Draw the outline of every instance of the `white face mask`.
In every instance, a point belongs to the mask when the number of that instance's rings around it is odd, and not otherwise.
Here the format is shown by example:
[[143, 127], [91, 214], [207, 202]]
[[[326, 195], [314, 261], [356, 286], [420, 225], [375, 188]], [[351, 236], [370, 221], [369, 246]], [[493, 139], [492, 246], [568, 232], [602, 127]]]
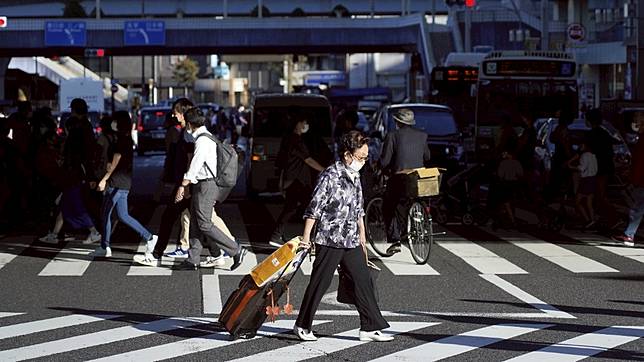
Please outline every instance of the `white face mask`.
[[305, 123], [302, 128], [301, 131], [302, 134], [306, 133], [307, 131], [308, 133], [309, 128], [310, 128], [308, 123]]
[[191, 127], [186, 127], [186, 133], [190, 135], [192, 135], [194, 131], [193, 131]]
[[348, 166], [349, 170], [358, 173], [365, 164], [367, 162], [363, 161], [359, 161], [354, 159], [352, 159], [352, 161]]
[[111, 124], [111, 128], [113, 131], [117, 131], [118, 130], [117, 127], [117, 122], [115, 121], [114, 120]]

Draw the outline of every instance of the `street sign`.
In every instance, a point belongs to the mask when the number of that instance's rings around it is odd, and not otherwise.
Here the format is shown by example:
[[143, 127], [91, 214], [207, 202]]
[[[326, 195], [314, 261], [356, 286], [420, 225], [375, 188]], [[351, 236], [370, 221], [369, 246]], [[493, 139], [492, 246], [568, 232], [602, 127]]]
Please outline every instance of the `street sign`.
[[585, 36], [585, 27], [581, 24], [577, 23], [573, 23], [568, 26], [567, 30], [568, 38], [573, 41], [580, 41], [584, 40]]
[[125, 21], [123, 33], [124, 35], [124, 45], [129, 46], [163, 45], [165, 45], [165, 21]]
[[0, 16], [0, 28], [4, 28], [7, 27], [7, 17], [5, 16]]
[[45, 24], [45, 46], [86, 46], [86, 23], [81, 21], [47, 21]]
[[309, 73], [304, 76], [304, 84], [307, 86], [314, 86], [322, 84], [333, 85], [343, 85], [346, 81], [346, 77], [343, 72], [333, 71], [327, 72], [321, 72]]

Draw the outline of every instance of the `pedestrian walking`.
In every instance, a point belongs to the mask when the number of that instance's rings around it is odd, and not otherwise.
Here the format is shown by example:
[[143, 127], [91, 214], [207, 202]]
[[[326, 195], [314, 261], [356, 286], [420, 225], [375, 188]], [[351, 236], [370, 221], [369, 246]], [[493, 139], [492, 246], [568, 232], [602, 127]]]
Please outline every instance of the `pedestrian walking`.
[[187, 187], [192, 183], [191, 197], [190, 240], [189, 258], [175, 268], [182, 270], [196, 270], [200, 264], [201, 259], [202, 243], [209, 245], [215, 244], [233, 258], [232, 271], [240, 266], [246, 254], [247, 250], [225, 233], [211, 221], [213, 210], [219, 191], [219, 187], [215, 180], [217, 176], [217, 144], [211, 139], [212, 135], [206, 128], [206, 118], [200, 108], [194, 107], [187, 110], [184, 114], [187, 128], [186, 132], [195, 138], [195, 148], [193, 157], [180, 185], [177, 189], [175, 201], [179, 202], [188, 196]]
[[584, 220], [584, 228], [588, 229], [595, 225], [595, 213], [593, 205], [593, 198], [596, 193], [597, 187], [598, 161], [587, 140], [582, 140], [579, 145], [579, 154], [569, 161], [570, 167], [579, 172], [579, 183], [576, 194], [576, 208]]
[[281, 187], [285, 196], [285, 202], [282, 210], [277, 219], [269, 241], [269, 244], [275, 247], [281, 247], [290, 238], [284, 236], [284, 226], [297, 211], [298, 205], [308, 205], [312, 191], [312, 180], [311, 169], [321, 172], [325, 169], [321, 164], [312, 157], [306, 145], [303, 140], [303, 135], [307, 133], [309, 129], [309, 123], [307, 118], [293, 118], [291, 121], [290, 130], [286, 136], [282, 139], [278, 156], [277, 166], [281, 171]]
[[[315, 243], [316, 253], [312, 274], [303, 299], [299, 314], [294, 327], [294, 334], [303, 341], [314, 341], [318, 339], [311, 330], [314, 317], [320, 302], [330, 285], [335, 271], [339, 264], [343, 271], [349, 274], [354, 283], [356, 305], [360, 318], [360, 328], [359, 337], [361, 341], [392, 341], [393, 337], [385, 335], [380, 331], [390, 326], [383, 317], [377, 303], [375, 293], [371, 282], [366, 260], [366, 244], [363, 201], [359, 172], [368, 158], [368, 139], [358, 131], [351, 131], [342, 137], [340, 144], [341, 160], [336, 162], [321, 173], [314, 191], [313, 197], [304, 215], [305, 221], [302, 244], [306, 246]], [[317, 232], [311, 241], [311, 232], [315, 224]]]
[[396, 131], [390, 132], [386, 136], [380, 161], [383, 169], [392, 175], [388, 180], [383, 203], [383, 215], [386, 227], [387, 240], [391, 245], [387, 251], [390, 255], [401, 251], [402, 230], [406, 230], [406, 222], [409, 205], [409, 199], [406, 195], [405, 188], [405, 175], [400, 172], [405, 169], [422, 168], [430, 159], [430, 151], [427, 145], [428, 134], [414, 127], [415, 123], [414, 112], [408, 109], [398, 109], [393, 115], [396, 125]]
[[631, 200], [631, 204], [629, 212], [628, 225], [622, 234], [613, 236], [613, 240], [621, 242], [630, 247], [635, 247], [635, 236], [644, 215], [644, 112], [639, 111], [635, 115], [635, 127], [640, 135], [639, 140], [634, 150], [633, 154], [630, 179], [631, 184], [629, 187]]
[[116, 142], [112, 144], [108, 153], [109, 162], [106, 173], [97, 185], [98, 191], [105, 191], [102, 216], [103, 222], [101, 245], [94, 251], [94, 256], [112, 257], [111, 242], [112, 231], [111, 216], [115, 208], [118, 219], [137, 233], [146, 243], [146, 253], [151, 253], [157, 241], [158, 237], [150, 232], [135, 219], [129, 215], [128, 206], [128, 197], [132, 184], [133, 160], [133, 142], [131, 134], [132, 122], [128, 111], [118, 111], [113, 114], [113, 118], [116, 123]]

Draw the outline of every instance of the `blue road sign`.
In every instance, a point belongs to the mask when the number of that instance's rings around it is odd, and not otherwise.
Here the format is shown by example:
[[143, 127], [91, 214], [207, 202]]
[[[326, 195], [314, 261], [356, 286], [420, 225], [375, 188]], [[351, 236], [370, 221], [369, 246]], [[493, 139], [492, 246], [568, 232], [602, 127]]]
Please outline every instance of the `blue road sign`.
[[163, 45], [165, 45], [165, 21], [124, 21], [124, 45], [129, 46]]
[[47, 21], [45, 24], [45, 46], [86, 46], [86, 23], [81, 21]]
[[304, 83], [308, 86], [313, 86], [323, 84], [344, 84], [346, 81], [346, 77], [344, 73], [335, 71], [324, 73], [323, 72], [306, 74]]

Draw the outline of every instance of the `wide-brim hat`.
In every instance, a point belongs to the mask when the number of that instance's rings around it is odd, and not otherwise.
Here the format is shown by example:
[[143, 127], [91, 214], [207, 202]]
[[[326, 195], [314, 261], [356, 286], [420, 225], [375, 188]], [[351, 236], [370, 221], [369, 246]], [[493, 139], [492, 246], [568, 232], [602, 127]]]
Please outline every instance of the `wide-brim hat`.
[[392, 116], [395, 121], [400, 123], [410, 125], [414, 125], [416, 124], [413, 111], [409, 110], [411, 109], [401, 108], [403, 109], [399, 109], [395, 110]]

